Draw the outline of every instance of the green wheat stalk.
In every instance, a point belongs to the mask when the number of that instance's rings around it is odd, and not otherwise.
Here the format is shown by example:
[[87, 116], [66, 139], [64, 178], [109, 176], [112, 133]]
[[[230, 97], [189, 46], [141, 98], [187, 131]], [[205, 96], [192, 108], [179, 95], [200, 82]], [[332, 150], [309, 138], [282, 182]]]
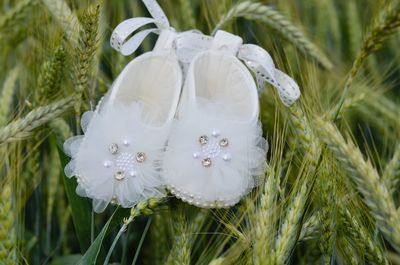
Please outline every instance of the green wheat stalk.
[[195, 19], [192, 6], [191, 7], [191, 2], [186, 0], [179, 0], [180, 14], [182, 15], [181, 20], [185, 29], [192, 29], [196, 27], [195, 24]]
[[321, 146], [319, 142], [307, 117], [304, 112], [298, 104], [296, 104], [289, 108], [291, 121], [292, 123], [294, 132], [298, 142], [302, 149], [305, 154], [306, 158], [311, 164], [314, 170], [316, 170], [318, 166], [318, 161], [321, 154]]
[[53, 97], [58, 92], [60, 88], [63, 75], [63, 70], [65, 66], [66, 53], [62, 46], [55, 50], [54, 55], [48, 60], [43, 63], [37, 83], [36, 97], [35, 102], [36, 104], [40, 104], [47, 101], [48, 99]]
[[57, 118], [49, 122], [49, 126], [52, 131], [56, 136], [59, 142], [63, 142], [69, 138], [72, 137], [73, 134], [71, 129], [69, 125], [66, 121], [61, 118]]
[[88, 93], [89, 100], [93, 100], [94, 97], [91, 92], [91, 89], [89, 89], [90, 84], [91, 72], [91, 68], [93, 67], [94, 59], [98, 45], [98, 34], [99, 24], [100, 6], [98, 5], [96, 6], [92, 6], [87, 10], [83, 16], [82, 21], [82, 29], [80, 35], [80, 40], [77, 51], [77, 62], [75, 67], [73, 79], [74, 83], [75, 93], [75, 104], [74, 106], [76, 115], [77, 127], [79, 129], [79, 119], [82, 102], [82, 97], [84, 92]]
[[274, 251], [272, 255], [274, 260], [273, 264], [288, 264], [292, 251], [295, 246], [301, 227], [301, 220], [304, 213], [305, 208], [308, 196], [308, 192], [307, 181], [304, 181], [299, 191], [293, 199], [288, 207], [286, 215], [282, 222], [276, 241]]
[[397, 190], [397, 189], [400, 178], [400, 143], [398, 143], [395, 149], [395, 151], [390, 161], [389, 161], [384, 169], [382, 176], [382, 179], [386, 184], [391, 195], [392, 194]]
[[12, 102], [14, 93], [15, 91], [16, 83], [19, 73], [19, 68], [17, 67], [8, 72], [7, 77], [4, 83], [1, 91], [0, 104], [0, 126], [4, 126], [6, 123], [9, 117], [9, 113], [12, 106]]
[[385, 4], [384, 8], [383, 8], [378, 17], [371, 28], [367, 33], [353, 63], [348, 75], [337, 109], [333, 118], [336, 119], [341, 111], [349, 90], [353, 83], [354, 79], [361, 68], [364, 61], [367, 57], [381, 48], [384, 42], [387, 38], [393, 34], [400, 25], [400, 1], [396, 0]]
[[248, 19], [261, 21], [273, 29], [283, 37], [288, 40], [298, 49], [304, 54], [309, 56], [326, 69], [330, 69], [334, 66], [329, 59], [316, 45], [311, 42], [299, 28], [294, 25], [283, 15], [271, 7], [260, 3], [248, 1], [244, 1], [234, 6], [220, 19], [213, 32], [214, 33], [221, 28], [227, 23], [233, 19], [239, 17], [244, 17]]
[[369, 233], [366, 229], [357, 219], [353, 217], [349, 210], [343, 207], [341, 209], [341, 213], [344, 218], [345, 224], [347, 225], [348, 229], [352, 236], [352, 239], [361, 247], [362, 251], [366, 256], [369, 262], [373, 264], [389, 264], [382, 250], [377, 242]]
[[17, 243], [16, 232], [14, 227], [15, 223], [14, 215], [12, 207], [12, 190], [11, 183], [7, 181], [3, 186], [0, 192], [0, 263], [7, 265], [18, 264], [17, 255]]
[[52, 217], [54, 206], [60, 180], [60, 174], [62, 166], [60, 162], [59, 154], [57, 149], [53, 147], [50, 151], [49, 159], [50, 163], [48, 171], [47, 180], [48, 185], [47, 196], [46, 218], [47, 230], [47, 251], [50, 252], [51, 239]]
[[165, 212], [160, 212], [153, 215], [153, 223], [151, 227], [150, 234], [150, 240], [152, 243], [151, 247], [152, 253], [151, 257], [152, 261], [155, 265], [159, 265], [164, 264], [167, 257], [170, 249], [168, 245], [169, 245], [168, 238], [169, 233], [167, 226], [169, 227], [171, 224], [167, 221], [170, 221]]
[[320, 219], [320, 212], [317, 212], [307, 219], [302, 226], [300, 235], [299, 236], [299, 241], [305, 241], [309, 240], [314, 239], [321, 228]]
[[256, 210], [253, 220], [254, 224], [252, 224], [253, 230], [253, 260], [254, 264], [262, 264], [270, 260], [270, 254], [268, 250], [273, 249], [273, 246], [275, 238], [274, 213], [276, 209], [277, 197], [278, 197], [279, 185], [277, 180], [278, 176], [273, 171], [270, 167], [266, 173], [267, 180], [264, 187], [264, 192], [261, 194], [260, 199], [259, 206]]
[[185, 218], [184, 213], [179, 212], [175, 222], [174, 228], [174, 232], [175, 238], [172, 248], [170, 251], [168, 258], [165, 264], [168, 265], [190, 265], [190, 239], [189, 237], [190, 229]]
[[[321, 236], [320, 238], [321, 242], [320, 247], [323, 257], [324, 264], [328, 265], [332, 263], [332, 252], [334, 247], [336, 235], [336, 209], [337, 209], [335, 196], [337, 196], [335, 191], [337, 190], [336, 184], [334, 179], [330, 179], [331, 177], [329, 170], [322, 173], [323, 177], [319, 179], [319, 191], [321, 192], [322, 206], [322, 210], [320, 216], [321, 232]], [[325, 166], [324, 169], [328, 169], [330, 168]]]
[[10, 123], [6, 126], [0, 129], [0, 145], [8, 142], [21, 140], [31, 135], [34, 129], [47, 123], [57, 118], [66, 111], [73, 106], [74, 102], [72, 97], [68, 97], [43, 107], [39, 107], [31, 111], [23, 118], [19, 118]]
[[121, 236], [126, 230], [127, 229], [129, 224], [133, 222], [137, 217], [144, 215], [149, 215], [153, 214], [155, 208], [160, 204], [161, 200], [162, 199], [156, 198], [150, 198], [150, 199], [139, 202], [135, 207], [131, 208], [130, 215], [129, 217], [125, 218], [124, 217], [123, 224], [118, 233], [114, 239], [108, 252], [104, 262], [104, 265], [108, 265], [112, 254], [115, 247], [118, 241]]
[[53, 17], [62, 28], [63, 29], [67, 39], [72, 45], [73, 47], [77, 47], [79, 43], [79, 33], [82, 27], [75, 13], [73, 13], [67, 3], [63, 0], [42, 0], [44, 6], [46, 7]]
[[395, 207], [393, 200], [385, 184], [381, 181], [376, 169], [372, 166], [371, 161], [364, 159], [359, 149], [350, 141], [346, 142], [338, 130], [333, 124], [317, 118], [315, 123], [320, 133], [321, 139], [326, 143], [337, 159], [345, 168], [352, 179], [355, 183], [358, 190], [363, 196], [364, 201], [369, 208], [377, 222], [379, 228], [387, 240], [398, 250], [400, 249], [400, 218]]
[[29, 15], [29, 10], [35, 5], [37, 1], [35, 0], [25, 0], [21, 1], [17, 1], [20, 2], [13, 8], [7, 12], [7, 13], [0, 16], [0, 36], [4, 33], [15, 29], [15, 25], [18, 25], [18, 23]]

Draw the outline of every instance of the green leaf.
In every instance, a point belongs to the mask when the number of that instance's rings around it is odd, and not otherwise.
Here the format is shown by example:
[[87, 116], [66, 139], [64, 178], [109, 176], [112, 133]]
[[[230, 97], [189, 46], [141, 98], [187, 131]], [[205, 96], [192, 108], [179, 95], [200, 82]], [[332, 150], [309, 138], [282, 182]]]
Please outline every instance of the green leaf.
[[79, 261], [76, 265], [95, 265], [102, 245], [103, 240], [107, 233], [110, 226], [110, 224], [114, 218], [112, 218], [116, 215], [114, 214], [119, 210], [117, 209], [104, 226], [100, 233], [98, 235], [95, 240], [84, 255]]
[[[78, 196], [75, 191], [77, 186], [76, 178], [67, 178], [63, 171], [61, 175], [63, 180], [64, 186], [71, 210], [72, 214], [72, 218], [76, 233], [82, 253], [84, 253], [89, 247], [91, 243], [90, 241], [91, 229], [91, 209], [90, 204], [88, 199]], [[59, 150], [59, 154], [62, 165], [63, 170], [65, 166], [70, 160], [64, 153], [60, 148]]]
[[77, 263], [82, 257], [83, 256], [79, 254], [75, 254], [73, 255], [68, 255], [55, 258], [51, 263], [51, 265], [73, 265], [77, 264]]

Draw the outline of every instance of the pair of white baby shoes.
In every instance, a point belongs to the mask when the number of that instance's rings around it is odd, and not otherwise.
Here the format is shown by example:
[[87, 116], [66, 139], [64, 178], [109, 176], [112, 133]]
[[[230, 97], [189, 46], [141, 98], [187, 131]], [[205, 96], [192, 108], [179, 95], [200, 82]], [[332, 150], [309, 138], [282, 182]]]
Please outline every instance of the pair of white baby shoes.
[[[272, 60], [266, 51], [256, 45], [242, 45], [242, 38], [220, 30], [213, 37], [206, 36], [196, 31], [178, 33], [170, 27], [165, 15], [155, 0], [143, 0], [153, 18], [135, 18], [124, 21], [114, 30], [111, 39], [111, 46], [125, 55], [133, 53], [148, 34], [152, 32], [160, 34], [153, 51], [137, 57], [127, 65], [94, 111], [85, 112], [82, 118], [82, 128], [85, 135], [71, 138], [64, 143], [65, 152], [73, 158], [65, 169], [67, 177], [76, 176], [78, 182], [77, 193], [93, 199], [93, 209], [101, 213], [110, 202], [125, 207], [132, 207], [138, 202], [147, 198], [165, 196], [166, 189], [179, 198], [198, 207], [228, 207], [235, 204], [258, 183], [265, 170], [267, 145], [263, 138], [259, 118], [258, 88], [249, 69], [254, 71], [260, 86], [266, 81], [276, 87], [284, 104], [291, 105], [300, 95], [297, 84], [289, 77], [275, 68]], [[145, 30], [132, 35], [136, 29], [153, 22], [158, 28]]]

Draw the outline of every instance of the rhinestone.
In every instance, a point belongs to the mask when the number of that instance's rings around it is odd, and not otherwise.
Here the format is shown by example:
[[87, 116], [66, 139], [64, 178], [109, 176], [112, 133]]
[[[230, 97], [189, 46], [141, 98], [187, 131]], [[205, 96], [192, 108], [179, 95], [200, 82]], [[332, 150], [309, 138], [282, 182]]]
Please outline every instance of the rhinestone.
[[136, 161], [140, 163], [144, 162], [146, 159], [146, 154], [142, 152], [138, 152], [136, 155]]
[[119, 171], [115, 173], [114, 176], [116, 180], [120, 181], [124, 179], [125, 177], [125, 175], [123, 171]]
[[230, 144], [229, 143], [227, 138], [223, 138], [219, 143], [220, 146], [222, 147], [226, 147]]
[[109, 150], [111, 154], [117, 154], [119, 148], [117, 144], [115, 143], [113, 143], [109, 145]]
[[110, 168], [111, 166], [111, 161], [104, 161], [103, 165], [105, 166], [103, 167]]
[[206, 145], [208, 142], [208, 137], [205, 135], [203, 135], [199, 137], [199, 143], [202, 145]]
[[212, 163], [211, 158], [204, 158], [202, 161], [202, 165], [205, 167], [210, 167]]
[[212, 136], [217, 137], [220, 135], [220, 131], [216, 129], [212, 131]]
[[230, 161], [232, 157], [230, 153], [227, 153], [223, 155], [223, 160], [226, 161]]
[[124, 146], [129, 146], [130, 144], [131, 143], [127, 140], [124, 140], [123, 143]]
[[193, 158], [196, 159], [200, 158], [200, 156], [201, 156], [199, 152], [194, 152], [193, 154]]

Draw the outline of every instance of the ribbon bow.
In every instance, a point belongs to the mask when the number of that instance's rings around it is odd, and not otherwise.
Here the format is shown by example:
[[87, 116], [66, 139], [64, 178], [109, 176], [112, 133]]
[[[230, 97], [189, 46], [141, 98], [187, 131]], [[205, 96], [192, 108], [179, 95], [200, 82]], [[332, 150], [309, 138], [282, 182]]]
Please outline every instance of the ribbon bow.
[[[275, 68], [272, 58], [267, 51], [257, 45], [249, 44], [242, 44], [242, 39], [232, 34], [222, 31], [218, 31], [214, 37], [203, 35], [199, 30], [194, 30], [177, 33], [174, 28], [170, 27], [169, 21], [161, 8], [155, 0], [142, 0], [149, 12], [152, 18], [141, 17], [128, 19], [119, 24], [113, 31], [110, 42], [113, 48], [126, 56], [132, 54], [140, 45], [147, 36], [151, 33], [159, 34], [163, 31], [168, 31], [173, 32], [174, 44], [178, 58], [183, 66], [184, 74], [187, 70], [189, 65], [194, 57], [199, 53], [207, 50], [213, 47], [213, 43], [218, 36], [222, 35], [228, 39], [238, 42], [237, 48], [234, 53], [237, 57], [245, 63], [250, 70], [255, 74], [259, 90], [263, 90], [266, 81], [276, 88], [281, 99], [284, 105], [289, 106], [293, 104], [300, 96], [300, 90], [296, 82], [290, 77], [281, 71]], [[155, 24], [157, 28], [148, 29], [138, 32], [128, 39], [129, 36], [141, 27], [149, 24]], [[226, 48], [226, 45], [222, 45], [221, 48]]]
[[[168, 30], [175, 31], [170, 26], [169, 22], [165, 14], [161, 8], [155, 0], [142, 0], [149, 12], [152, 18], [142, 17], [132, 18], [124, 21], [117, 26], [112, 33], [110, 43], [113, 48], [125, 56], [129, 55], [136, 51], [145, 38], [151, 33], [159, 34], [163, 30]], [[149, 24], [155, 24], [157, 28], [147, 29], [137, 33], [128, 39], [129, 36], [141, 27]]]

